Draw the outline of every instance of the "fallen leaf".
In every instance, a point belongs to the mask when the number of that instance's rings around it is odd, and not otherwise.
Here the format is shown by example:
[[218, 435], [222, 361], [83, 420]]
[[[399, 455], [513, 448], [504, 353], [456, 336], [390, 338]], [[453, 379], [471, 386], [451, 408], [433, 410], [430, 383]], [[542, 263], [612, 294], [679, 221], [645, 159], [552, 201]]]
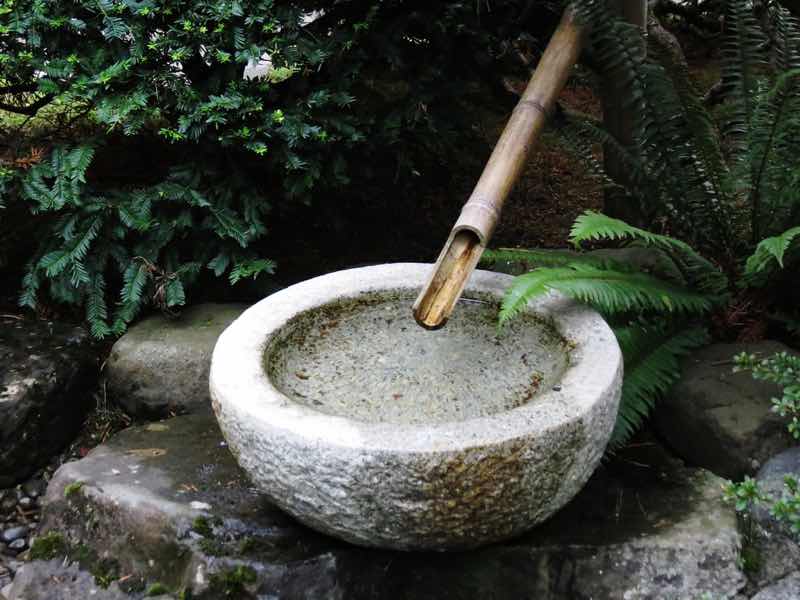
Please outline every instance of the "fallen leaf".
[[164, 449], [158, 448], [144, 448], [142, 449], [135, 449], [127, 450], [126, 453], [127, 454], [136, 456], [140, 458], [150, 458], [162, 456], [168, 452]]

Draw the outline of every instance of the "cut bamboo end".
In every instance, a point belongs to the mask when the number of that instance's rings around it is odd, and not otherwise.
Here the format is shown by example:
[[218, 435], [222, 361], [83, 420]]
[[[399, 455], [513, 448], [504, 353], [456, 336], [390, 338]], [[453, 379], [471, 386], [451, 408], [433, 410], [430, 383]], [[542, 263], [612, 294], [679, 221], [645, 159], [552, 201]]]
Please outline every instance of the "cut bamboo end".
[[433, 330], [441, 328], [445, 325], [471, 274], [474, 270], [485, 248], [475, 233], [466, 229], [454, 233], [446, 247], [444, 248], [429, 280], [413, 305], [413, 315], [418, 324], [427, 329]]
[[579, 55], [583, 33], [582, 26], [577, 23], [574, 12], [570, 7], [565, 12], [560, 24], [550, 41], [524, 93], [512, 114], [455, 226], [438, 259], [433, 272], [413, 306], [413, 314], [418, 324], [427, 329], [436, 329], [444, 326], [491, 237], [503, 206], [525, 165], [529, 152], [536, 142]]

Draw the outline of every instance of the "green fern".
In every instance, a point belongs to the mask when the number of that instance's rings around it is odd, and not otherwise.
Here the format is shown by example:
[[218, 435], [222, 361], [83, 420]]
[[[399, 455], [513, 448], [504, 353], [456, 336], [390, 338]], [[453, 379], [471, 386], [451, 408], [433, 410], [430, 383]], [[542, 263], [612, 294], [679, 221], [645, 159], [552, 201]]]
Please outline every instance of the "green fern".
[[611, 449], [618, 448], [626, 443], [649, 415], [658, 399], [665, 394], [678, 378], [680, 373], [680, 359], [688, 354], [691, 350], [701, 347], [709, 342], [709, 336], [705, 328], [693, 326], [669, 330], [662, 326], [637, 324], [623, 327], [615, 327], [614, 331], [623, 353], [625, 373], [619, 412], [610, 443]]
[[[266, 231], [262, 219], [266, 206], [256, 194], [226, 185], [213, 189], [213, 203], [201, 189], [201, 179], [196, 172], [173, 171], [168, 180], [148, 188], [115, 191], [107, 196], [94, 195], [85, 177], [95, 154], [92, 147], [67, 148], [58, 146], [49, 158], [31, 168], [23, 179], [22, 192], [40, 212], [55, 213], [50, 235], [42, 239], [37, 256], [28, 265], [19, 304], [35, 309], [44, 290], [57, 301], [83, 305], [88, 323], [94, 336], [120, 335], [144, 308], [153, 303], [164, 310], [184, 305], [188, 286], [194, 283], [205, 264], [217, 277], [227, 273], [231, 283], [275, 270], [273, 263], [243, 248]], [[206, 236], [203, 244], [190, 243], [199, 236]], [[108, 308], [116, 291], [117, 298], [112, 311]]]
[[723, 272], [685, 243], [672, 237], [656, 234], [640, 228], [632, 226], [624, 222], [593, 211], [586, 211], [577, 218], [571, 229], [569, 240], [576, 246], [591, 241], [612, 241], [634, 243], [640, 243], [663, 250], [672, 262], [673, 266], [682, 274], [682, 282], [705, 294], [716, 296], [716, 301], [721, 301], [729, 286], [728, 280]]
[[668, 236], [659, 235], [631, 225], [625, 222], [594, 211], [588, 210], [578, 217], [571, 228], [570, 232], [569, 241], [578, 248], [582, 242], [595, 241], [632, 241], [637, 240], [642, 241], [649, 245], [670, 249], [691, 250], [688, 244]]
[[673, 229], [696, 245], [729, 252], [731, 237], [728, 217], [729, 199], [721, 194], [719, 186], [709, 185], [709, 174], [719, 170], [718, 153], [710, 151], [705, 128], [694, 127], [698, 123], [708, 123], [710, 119], [700, 103], [687, 101], [673, 81], [668, 70], [642, 52], [643, 42], [638, 28], [624, 21], [612, 12], [605, 0], [577, 0], [576, 5], [579, 14], [591, 27], [590, 43], [593, 60], [603, 76], [614, 76], [627, 90], [623, 106], [631, 117], [635, 146], [629, 150], [637, 155], [648, 185], [644, 190], [638, 181], [618, 181], [619, 186], [633, 186], [630, 190], [642, 205], [649, 218], [665, 217], [673, 224]]
[[786, 253], [796, 238], [800, 239], [800, 226], [796, 226], [779, 235], [762, 240], [757, 246], [755, 251], [748, 259], [745, 268], [745, 277], [752, 278], [764, 272], [768, 267], [772, 261], [776, 262], [780, 268], [784, 268], [784, 258]]
[[516, 277], [507, 291], [501, 306], [499, 320], [501, 325], [522, 312], [530, 301], [551, 291], [557, 291], [595, 308], [610, 321], [623, 351], [625, 367], [621, 406], [612, 441], [612, 448], [624, 444], [647, 416], [657, 400], [680, 375], [679, 360], [690, 350], [707, 342], [707, 333], [694, 322], [721, 302], [727, 280], [717, 269], [685, 243], [667, 236], [659, 235], [589, 210], [576, 219], [569, 238], [578, 249], [582, 243], [601, 241], [649, 246], [672, 267], [661, 272], [678, 272], [684, 285], [675, 278], [665, 279], [657, 274], [641, 272], [635, 264], [625, 264], [601, 256], [563, 252], [504, 250], [489, 252], [489, 259], [521, 260], [535, 268], [530, 272]]
[[519, 314], [532, 299], [554, 290], [592, 306], [605, 315], [612, 315], [636, 311], [663, 311], [671, 313], [705, 313], [713, 306], [712, 301], [705, 295], [688, 290], [643, 273], [615, 271], [577, 262], [566, 267], [558, 268], [540, 268], [516, 278], [504, 298], [500, 313], [501, 324]]

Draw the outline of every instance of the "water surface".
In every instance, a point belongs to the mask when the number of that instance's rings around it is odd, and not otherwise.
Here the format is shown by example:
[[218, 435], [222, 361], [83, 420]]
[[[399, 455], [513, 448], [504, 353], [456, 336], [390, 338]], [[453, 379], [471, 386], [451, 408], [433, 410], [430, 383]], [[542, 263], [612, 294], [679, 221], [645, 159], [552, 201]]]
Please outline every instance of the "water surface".
[[444, 329], [429, 332], [416, 324], [411, 313], [414, 295], [399, 292], [380, 296], [374, 294], [329, 305], [302, 315], [288, 324], [266, 352], [266, 366], [274, 385], [286, 395], [321, 412], [344, 416], [365, 422], [434, 423], [458, 421], [505, 411], [535, 400], [539, 392], [556, 384], [567, 365], [566, 345], [551, 326], [528, 314], [497, 331], [497, 303], [480, 300], [462, 300]]

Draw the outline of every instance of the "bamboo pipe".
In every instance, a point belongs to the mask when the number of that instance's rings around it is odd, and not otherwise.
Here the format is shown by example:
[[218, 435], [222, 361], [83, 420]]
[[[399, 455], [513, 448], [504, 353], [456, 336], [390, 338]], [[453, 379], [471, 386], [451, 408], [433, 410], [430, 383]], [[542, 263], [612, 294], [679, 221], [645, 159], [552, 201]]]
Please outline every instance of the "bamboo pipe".
[[417, 323], [428, 329], [437, 329], [444, 326], [490, 239], [499, 217], [503, 205], [525, 165], [529, 152], [543, 129], [547, 119], [577, 60], [581, 49], [583, 26], [577, 22], [573, 9], [567, 8], [522, 96], [518, 102], [488, 161], [480, 178], [459, 216], [429, 278], [415, 302], [412, 310]]

